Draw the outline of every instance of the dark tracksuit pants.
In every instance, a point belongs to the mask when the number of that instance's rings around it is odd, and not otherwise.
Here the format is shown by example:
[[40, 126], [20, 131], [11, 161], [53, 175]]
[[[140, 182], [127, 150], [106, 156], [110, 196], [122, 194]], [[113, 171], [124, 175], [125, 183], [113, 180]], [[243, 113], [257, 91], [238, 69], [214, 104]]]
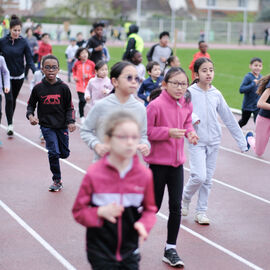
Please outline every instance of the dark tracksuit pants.
[[254, 123], [256, 122], [257, 114], [258, 116], [259, 109], [255, 111], [250, 111], [242, 110], [242, 116], [238, 123], [239, 123], [239, 126], [242, 127], [246, 125], [251, 116], [252, 113], [254, 118]]
[[183, 165], [176, 167], [161, 165], [150, 164], [149, 168], [153, 171], [155, 199], [159, 211], [161, 206], [166, 184], [168, 189], [169, 199], [169, 216], [167, 226], [167, 243], [175, 245], [176, 243], [181, 221], [181, 204], [183, 189], [184, 178], [183, 171]]
[[79, 103], [79, 113], [80, 117], [84, 117], [84, 108], [86, 104], [86, 101], [84, 97], [84, 93], [80, 92], [76, 92], [78, 93]]
[[48, 155], [50, 167], [50, 169], [53, 175], [52, 179], [55, 180], [61, 180], [61, 175], [59, 158], [63, 159], [68, 157], [70, 152], [69, 147], [69, 140], [68, 129], [56, 129], [40, 126], [45, 141], [46, 143], [46, 147], [48, 151]]

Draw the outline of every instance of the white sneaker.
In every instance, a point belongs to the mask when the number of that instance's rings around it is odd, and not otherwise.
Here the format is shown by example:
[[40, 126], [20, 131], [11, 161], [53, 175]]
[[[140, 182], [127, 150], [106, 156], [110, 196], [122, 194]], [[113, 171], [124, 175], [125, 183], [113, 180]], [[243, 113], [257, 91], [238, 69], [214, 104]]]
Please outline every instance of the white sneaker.
[[182, 200], [182, 211], [181, 209], [182, 216], [187, 216], [189, 212], [189, 206], [190, 202], [183, 199]]
[[84, 124], [85, 120], [85, 117], [81, 117], [80, 119], [80, 123], [83, 124]]
[[210, 224], [210, 220], [206, 215], [205, 213], [196, 213], [194, 220], [198, 223], [202, 225], [208, 225]]
[[13, 136], [14, 132], [13, 131], [13, 125], [11, 124], [12, 125], [8, 125], [7, 132], [8, 137], [9, 136]]

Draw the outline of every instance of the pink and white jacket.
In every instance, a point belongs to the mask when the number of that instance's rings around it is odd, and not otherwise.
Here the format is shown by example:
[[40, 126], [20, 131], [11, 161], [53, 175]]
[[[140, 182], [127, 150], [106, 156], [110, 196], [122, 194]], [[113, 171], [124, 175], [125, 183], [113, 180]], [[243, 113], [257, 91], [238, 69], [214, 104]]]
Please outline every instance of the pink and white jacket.
[[193, 107], [192, 102], [186, 103], [184, 96], [180, 100], [176, 100], [169, 95], [166, 90], [163, 90], [158, 98], [150, 102], [147, 108], [147, 132], [148, 138], [151, 144], [151, 151], [149, 155], [143, 159], [150, 164], [167, 165], [177, 167], [181, 165], [185, 162], [184, 145], [184, 138], [178, 139], [169, 137], [169, 131], [171, 128], [186, 129], [185, 137], [189, 132], [194, 131], [192, 123], [192, 116]]

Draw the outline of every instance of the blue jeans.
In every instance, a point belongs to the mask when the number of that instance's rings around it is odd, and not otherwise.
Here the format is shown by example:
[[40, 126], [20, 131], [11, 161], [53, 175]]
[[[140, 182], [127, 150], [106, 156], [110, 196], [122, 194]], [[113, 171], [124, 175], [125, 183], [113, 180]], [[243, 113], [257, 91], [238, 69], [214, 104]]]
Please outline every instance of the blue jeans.
[[46, 147], [48, 151], [48, 155], [50, 167], [50, 169], [53, 175], [52, 179], [55, 180], [61, 180], [61, 175], [59, 158], [63, 159], [68, 157], [70, 153], [69, 146], [69, 140], [68, 129], [56, 129], [44, 127], [41, 126], [40, 128], [42, 132], [44, 139], [46, 142]]
[[72, 70], [75, 60], [71, 61], [73, 62], [67, 62], [68, 66], [68, 82], [72, 81], [71, 80]]

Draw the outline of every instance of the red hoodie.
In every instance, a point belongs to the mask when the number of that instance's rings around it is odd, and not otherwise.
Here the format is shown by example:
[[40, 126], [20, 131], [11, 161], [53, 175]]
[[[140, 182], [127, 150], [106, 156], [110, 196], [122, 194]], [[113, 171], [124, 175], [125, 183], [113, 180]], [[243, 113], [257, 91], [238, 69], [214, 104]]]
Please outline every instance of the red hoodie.
[[38, 54], [39, 56], [38, 61], [40, 62], [43, 56], [45, 56], [49, 54], [52, 54], [52, 46], [48, 43], [44, 43], [42, 40], [39, 44]]
[[[137, 156], [134, 156], [132, 167], [122, 179], [120, 176], [118, 170], [108, 163], [107, 155], [97, 162], [90, 166], [83, 180], [72, 210], [73, 215], [77, 222], [87, 227], [87, 247], [88, 255], [121, 261], [131, 255], [138, 247], [138, 234], [133, 226], [136, 221], [142, 222], [149, 233], [156, 220], [155, 214], [157, 210], [154, 197], [152, 171], [141, 164]], [[114, 202], [124, 206], [124, 211], [115, 224], [98, 217], [97, 212], [99, 206], [107, 205]]]

